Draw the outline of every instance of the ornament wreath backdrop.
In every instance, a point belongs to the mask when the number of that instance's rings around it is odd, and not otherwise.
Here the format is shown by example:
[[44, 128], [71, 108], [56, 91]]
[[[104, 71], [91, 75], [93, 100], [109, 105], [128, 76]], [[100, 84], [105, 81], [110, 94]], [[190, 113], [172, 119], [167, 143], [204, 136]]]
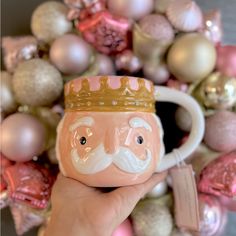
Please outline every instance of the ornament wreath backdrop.
[[[22, 235], [33, 227], [41, 226], [37, 235], [42, 235], [50, 217], [50, 193], [58, 171], [55, 149], [56, 128], [63, 115], [63, 83], [80, 76], [111, 75], [131, 75], [148, 78], [156, 84], [160, 84], [189, 93], [199, 102], [206, 117], [206, 129], [204, 139], [198, 149], [188, 160], [194, 168], [199, 195], [201, 225], [199, 235], [205, 236], [222, 235], [227, 218], [226, 211], [236, 211], [236, 179], [236, 45], [222, 45], [222, 31], [221, 12], [217, 9], [204, 12], [193, 0], [65, 0], [62, 2], [47, 1], [41, 4], [32, 12], [31, 23], [32, 35], [24, 35], [16, 37], [8, 36], [2, 38], [2, 47], [5, 70], [1, 72], [1, 183], [0, 208], [9, 207], [13, 217], [17, 234]], [[156, 186], [136, 207], [129, 218], [119, 226], [112, 236], [129, 236], [134, 235], [141, 236], [196, 235], [196, 232], [177, 227], [173, 212], [174, 204], [171, 181], [165, 181]], [[177, 108], [174, 117], [178, 128], [183, 131], [178, 138], [180, 143], [184, 142], [191, 127], [190, 115], [182, 108]]]

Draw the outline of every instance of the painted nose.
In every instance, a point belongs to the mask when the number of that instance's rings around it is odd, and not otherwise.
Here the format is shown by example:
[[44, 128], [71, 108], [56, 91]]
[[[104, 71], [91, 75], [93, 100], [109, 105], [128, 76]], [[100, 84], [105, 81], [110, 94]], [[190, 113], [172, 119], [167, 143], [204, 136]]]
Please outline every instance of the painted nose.
[[108, 154], [113, 154], [117, 152], [119, 147], [119, 143], [118, 130], [117, 128], [109, 128], [109, 130], [107, 130], [105, 138], [104, 146], [105, 148], [105, 152]]

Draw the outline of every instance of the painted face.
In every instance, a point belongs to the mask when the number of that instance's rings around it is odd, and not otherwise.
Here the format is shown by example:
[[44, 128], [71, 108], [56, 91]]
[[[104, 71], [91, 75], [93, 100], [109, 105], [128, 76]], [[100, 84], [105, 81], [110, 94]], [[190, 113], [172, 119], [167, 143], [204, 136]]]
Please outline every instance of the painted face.
[[[94, 186], [108, 186], [110, 181], [108, 178], [112, 178], [115, 185], [123, 185], [134, 184], [133, 180], [142, 182], [141, 179], [150, 177], [154, 170], [163, 147], [162, 141], [162, 131], [160, 123], [158, 119], [154, 114], [138, 112], [121, 113], [117, 112], [71, 112], [66, 114], [58, 130], [59, 134], [57, 155], [60, 160], [60, 166], [65, 175]], [[100, 182], [97, 185], [96, 181]]]

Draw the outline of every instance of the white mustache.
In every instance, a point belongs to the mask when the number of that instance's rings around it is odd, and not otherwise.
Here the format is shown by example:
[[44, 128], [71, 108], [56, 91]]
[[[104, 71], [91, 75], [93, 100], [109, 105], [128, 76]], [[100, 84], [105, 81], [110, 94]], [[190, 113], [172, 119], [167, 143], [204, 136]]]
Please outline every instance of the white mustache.
[[147, 169], [150, 163], [152, 158], [150, 150], [146, 149], [146, 160], [141, 160], [129, 149], [124, 147], [120, 147], [118, 153], [114, 154], [108, 154], [106, 153], [103, 145], [101, 143], [97, 148], [90, 152], [86, 158], [80, 158], [76, 149], [71, 149], [71, 156], [73, 165], [79, 173], [84, 174], [94, 174], [104, 170], [112, 164], [112, 163], [122, 170], [129, 173], [140, 173]]

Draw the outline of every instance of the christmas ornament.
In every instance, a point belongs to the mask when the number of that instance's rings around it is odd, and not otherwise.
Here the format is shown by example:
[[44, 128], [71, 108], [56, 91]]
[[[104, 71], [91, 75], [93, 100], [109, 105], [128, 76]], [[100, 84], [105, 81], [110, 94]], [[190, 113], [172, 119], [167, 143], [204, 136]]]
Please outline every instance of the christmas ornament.
[[21, 37], [3, 37], [2, 40], [2, 45], [4, 56], [4, 64], [8, 72], [14, 72], [14, 71], [19, 63], [25, 60], [29, 60], [38, 55], [38, 47], [36, 38], [32, 36], [25, 36]]
[[1, 84], [0, 91], [0, 96], [1, 100], [0, 107], [1, 112], [9, 113], [13, 112], [17, 109], [17, 105], [14, 96], [12, 86], [12, 77], [8, 72], [2, 71], [1, 70], [0, 83]]
[[18, 113], [9, 116], [2, 122], [1, 129], [1, 150], [4, 155], [9, 159], [15, 161], [22, 162], [30, 160], [35, 156], [41, 154], [45, 147], [45, 141], [46, 131], [43, 125], [39, 121], [39, 120], [30, 115]]
[[203, 19], [203, 29], [200, 30], [201, 33], [202, 31], [204, 35], [211, 41], [215, 44], [217, 44], [221, 42], [223, 35], [223, 29], [222, 25], [221, 14], [219, 10], [212, 10], [205, 13], [204, 12]]
[[107, 1], [108, 7], [108, 9], [113, 13], [124, 17], [131, 18], [135, 20], [138, 20], [142, 18], [152, 12], [154, 7], [154, 0], [128, 0], [130, 1], [124, 0], [109, 0]]
[[8, 191], [9, 197], [15, 201], [23, 203], [33, 208], [44, 209], [48, 207], [51, 191], [52, 186], [54, 182], [55, 178], [52, 174], [48, 169], [33, 162], [27, 162], [25, 163], [18, 163], [14, 165], [7, 168], [3, 174], [5, 179], [8, 184]]
[[190, 114], [187, 111], [187, 110], [181, 107], [178, 107], [175, 114], [175, 118], [176, 124], [181, 130], [186, 132], [190, 132], [192, 126], [192, 122]]
[[61, 94], [63, 87], [63, 81], [61, 76], [58, 70], [53, 66], [46, 61], [39, 59], [31, 59], [33, 60], [26, 61], [20, 64], [16, 70], [13, 79], [13, 90], [15, 94], [16, 100], [22, 104], [30, 105], [34, 106], [49, 105], [58, 98]]
[[11, 202], [10, 205], [10, 210], [13, 217], [14, 222], [17, 235], [22, 235], [34, 227], [36, 227], [42, 224], [45, 220], [45, 209], [44, 211], [40, 210], [41, 211], [33, 209], [23, 204], [20, 204], [16, 202]]
[[212, 196], [203, 194], [199, 194], [200, 219], [201, 220], [200, 225], [200, 235], [203, 236], [217, 236], [222, 235], [224, 229], [226, 224], [227, 219], [227, 215], [225, 209], [223, 209], [218, 200]]
[[229, 211], [236, 212], [236, 202], [234, 198], [230, 198], [223, 195], [222, 195], [219, 197], [217, 198], [219, 199], [222, 206], [224, 207]]
[[133, 236], [133, 231], [131, 223], [129, 219], [127, 219], [122, 223], [118, 226], [118, 227], [112, 234], [112, 236]]
[[68, 9], [64, 4], [54, 1], [51, 1], [40, 4], [34, 11], [32, 15], [31, 22], [31, 30], [38, 40], [41, 40], [47, 43], [50, 43], [58, 37], [62, 35], [72, 31], [72, 24], [73, 23], [68, 20], [67, 19]]
[[216, 51], [212, 43], [199, 33], [191, 33], [178, 37], [170, 49], [168, 53], [167, 62], [168, 62], [168, 66], [173, 75], [177, 77], [180, 81], [187, 82], [194, 82], [204, 78], [212, 71], [215, 65], [216, 59]]
[[140, 71], [142, 67], [142, 63], [138, 57], [130, 50], [126, 50], [119, 54], [117, 55], [115, 61], [115, 63], [117, 70], [121, 70], [131, 74]]
[[217, 58], [216, 67], [218, 71], [227, 76], [233, 77], [236, 78], [236, 46], [234, 45], [227, 45], [225, 46], [218, 46], [217, 49]]
[[69, 8], [70, 9], [67, 15], [67, 18], [70, 20], [74, 20], [76, 19], [83, 20], [90, 17], [94, 14], [98, 12], [100, 12], [106, 9], [105, 4], [106, 1], [104, 0], [88, 0], [90, 1], [84, 0], [64, 0], [65, 3]]
[[200, 192], [212, 194], [218, 196], [226, 196], [232, 198], [236, 196], [236, 150], [234, 151], [223, 155], [218, 158], [210, 163], [207, 167], [204, 168], [200, 175], [198, 185], [198, 189]]
[[147, 193], [145, 197], [152, 198], [156, 198], [164, 196], [167, 192], [168, 188], [167, 182], [165, 181], [158, 183], [151, 191]]
[[164, 205], [159, 204], [155, 199], [151, 199], [147, 200], [143, 200], [138, 203], [135, 208], [131, 214], [132, 221], [135, 235], [138, 236], [169, 236], [172, 230], [173, 226], [173, 220], [168, 207]]
[[165, 14], [168, 7], [172, 0], [155, 0], [154, 2], [154, 6], [155, 12], [163, 14]]
[[144, 77], [154, 82], [154, 84], [161, 84], [166, 83], [170, 76], [170, 74], [168, 70], [167, 65], [163, 63], [159, 64], [153, 63], [145, 63], [143, 69]]
[[158, 14], [152, 14], [146, 16], [139, 21], [139, 26], [142, 32], [157, 40], [171, 44], [173, 42], [174, 36], [174, 31], [171, 25], [167, 19], [162, 15]]
[[71, 34], [67, 34], [56, 39], [53, 43], [50, 50], [50, 58], [53, 64], [62, 72], [66, 74], [79, 74], [85, 71], [88, 67], [91, 61], [92, 54], [92, 50], [90, 46], [80, 37], [76, 35]]
[[190, 0], [179, 0], [177, 1], [171, 1], [168, 6], [166, 12], [166, 14], [168, 18], [171, 23], [177, 30], [187, 32], [195, 31], [200, 28], [201, 28], [203, 20], [202, 12], [198, 5], [194, 1]]
[[207, 118], [206, 121], [206, 127], [205, 131], [204, 140], [205, 144], [215, 151], [224, 152], [229, 152], [235, 149], [236, 149], [236, 114], [232, 112], [226, 111], [218, 111], [213, 115]]
[[125, 18], [118, 17], [113, 15], [107, 11], [102, 11], [104, 12], [99, 12], [95, 14], [90, 18], [78, 23], [76, 27], [82, 34], [86, 41], [90, 43], [100, 52], [106, 54], [111, 54], [118, 53], [122, 51], [128, 47], [128, 33], [130, 26], [130, 22]]
[[216, 72], [211, 74], [206, 78], [194, 89], [193, 88], [192, 94], [199, 102], [203, 106], [208, 109], [229, 109], [233, 107], [236, 103], [236, 78], [225, 76], [219, 73], [220, 72]]
[[116, 74], [114, 62], [112, 60], [109, 56], [102, 54], [98, 54], [97, 53], [95, 61], [96, 60], [95, 64], [96, 63], [98, 67], [98, 74], [96, 75], [114, 75]]
[[187, 93], [189, 86], [188, 88], [188, 84], [185, 83], [174, 79], [169, 79], [167, 82], [167, 87], [175, 89], [180, 91], [185, 92]]

